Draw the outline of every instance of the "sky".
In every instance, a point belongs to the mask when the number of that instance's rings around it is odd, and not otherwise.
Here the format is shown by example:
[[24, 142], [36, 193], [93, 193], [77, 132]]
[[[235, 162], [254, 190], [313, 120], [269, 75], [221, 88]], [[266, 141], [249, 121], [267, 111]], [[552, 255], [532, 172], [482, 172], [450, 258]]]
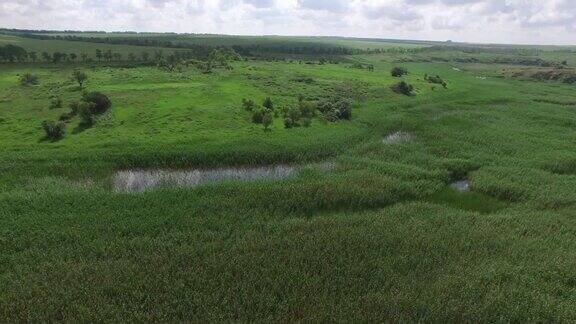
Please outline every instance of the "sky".
[[576, 0], [245, 0], [0, 0], [0, 27], [28, 29], [125, 31], [196, 33], [247, 35], [303, 35], [336, 36], [454, 41], [487, 43], [576, 45]]

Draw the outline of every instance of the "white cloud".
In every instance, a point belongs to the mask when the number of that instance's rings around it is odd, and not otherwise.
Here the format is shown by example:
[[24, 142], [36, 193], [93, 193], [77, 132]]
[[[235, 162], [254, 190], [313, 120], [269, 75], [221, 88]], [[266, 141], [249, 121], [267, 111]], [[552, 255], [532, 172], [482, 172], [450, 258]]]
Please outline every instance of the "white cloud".
[[367, 37], [422, 39], [509, 43], [576, 44], [576, 0], [570, 0], [0, 0], [0, 27], [13, 28], [48, 29], [164, 31], [199, 33], [312, 35], [333, 35]]

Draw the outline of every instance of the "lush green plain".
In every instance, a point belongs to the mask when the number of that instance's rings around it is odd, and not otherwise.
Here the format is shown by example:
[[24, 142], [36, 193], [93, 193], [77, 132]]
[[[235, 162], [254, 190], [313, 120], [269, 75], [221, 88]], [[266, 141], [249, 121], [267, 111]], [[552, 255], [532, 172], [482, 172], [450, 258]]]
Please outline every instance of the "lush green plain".
[[[0, 68], [0, 318], [6, 321], [306, 321], [569, 322], [576, 320], [576, 244], [573, 238], [576, 233], [576, 108], [556, 102], [575, 101], [574, 86], [556, 83], [540, 83], [501, 78], [499, 67], [487, 64], [405, 63], [410, 73], [405, 79], [417, 88], [413, 98], [394, 94], [389, 88], [396, 80], [388, 74], [396, 57], [368, 54], [349, 59], [375, 65], [374, 73], [345, 63], [324, 65], [257, 61], [235, 62], [232, 70], [203, 75], [190, 67], [177, 74], [154, 68], [81, 67], [89, 74], [87, 89], [106, 92], [115, 106], [91, 128], [83, 129], [75, 118], [68, 123], [65, 139], [53, 143], [42, 139], [41, 120], [55, 119], [68, 108], [49, 109], [50, 96], [59, 95], [68, 103], [81, 95], [69, 77], [76, 66], [4, 65]], [[336, 161], [335, 171], [306, 170], [288, 180], [208, 185], [193, 189], [166, 188], [138, 194], [118, 193], [111, 189], [114, 171], [121, 168], [174, 168], [299, 163]], [[241, 108], [241, 99], [272, 97], [278, 107], [295, 105], [299, 94], [311, 99], [344, 87], [356, 90], [352, 122], [328, 123], [316, 118], [310, 128], [285, 129], [278, 117], [269, 132], [250, 122], [250, 115]], [[465, 177], [471, 180], [473, 192], [459, 195], [447, 186], [452, 180]], [[19, 75], [28, 72], [39, 75], [41, 84], [30, 88], [18, 85]], [[390, 144], [383, 140], [396, 131], [410, 132], [414, 140]], [[449, 83], [447, 89], [424, 82], [424, 74], [439, 75]]]

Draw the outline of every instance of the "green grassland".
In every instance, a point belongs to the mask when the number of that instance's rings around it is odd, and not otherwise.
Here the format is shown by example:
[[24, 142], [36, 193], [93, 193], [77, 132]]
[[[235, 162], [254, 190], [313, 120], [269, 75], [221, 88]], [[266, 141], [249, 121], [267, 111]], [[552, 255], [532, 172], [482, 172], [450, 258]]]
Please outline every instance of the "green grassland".
[[[7, 322], [40, 321], [248, 321], [535, 322], [572, 322], [576, 320], [576, 240], [576, 107], [560, 103], [576, 101], [574, 85], [502, 78], [502, 64], [422, 61], [399, 63], [399, 54], [349, 56], [346, 63], [307, 64], [296, 61], [232, 61], [232, 69], [203, 74], [190, 66], [177, 73], [149, 66], [116, 67], [99, 64], [80, 67], [90, 76], [85, 88], [107, 93], [114, 107], [89, 128], [82, 127], [77, 117], [67, 122], [65, 138], [52, 142], [44, 139], [40, 123], [68, 111], [66, 104], [82, 96], [70, 76], [79, 65], [0, 64], [0, 319]], [[336, 167], [330, 171], [309, 168], [286, 180], [243, 183], [231, 181], [192, 188], [166, 187], [142, 193], [120, 193], [112, 189], [114, 171], [129, 168], [171, 169], [307, 163], [333, 161]], [[269, 95], [278, 108], [296, 105], [300, 94], [310, 100], [352, 88], [353, 114], [351, 121], [328, 122], [316, 117], [311, 126], [286, 129], [279, 116], [268, 131], [250, 121], [250, 114], [242, 108], [242, 98], [253, 98], [259, 103]], [[402, 96], [389, 88], [401, 79], [390, 76], [390, 68], [401, 65], [410, 71], [403, 79], [415, 86], [415, 96]], [[472, 192], [459, 193], [450, 188], [451, 181], [463, 178], [471, 180]], [[40, 84], [24, 88], [17, 81], [25, 72], [39, 75]], [[61, 46], [126, 46], [43, 40], [61, 51]], [[409, 141], [386, 143], [386, 136], [399, 131], [413, 135]], [[447, 89], [425, 82], [424, 75], [440, 75], [447, 83]], [[64, 99], [64, 108], [48, 108], [53, 95]], [[374, 70], [356, 68], [353, 61], [374, 65]]]

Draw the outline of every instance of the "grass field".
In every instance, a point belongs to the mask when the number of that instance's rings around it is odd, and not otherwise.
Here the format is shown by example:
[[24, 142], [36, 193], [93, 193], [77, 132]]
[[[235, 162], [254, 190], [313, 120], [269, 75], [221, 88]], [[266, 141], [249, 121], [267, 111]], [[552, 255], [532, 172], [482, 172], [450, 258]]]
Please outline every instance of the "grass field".
[[[398, 54], [348, 56], [349, 63], [329, 64], [252, 60], [231, 62], [232, 70], [218, 69], [206, 75], [189, 66], [178, 72], [143, 66], [124, 68], [104, 65], [5, 64], [0, 66], [0, 317], [4, 322], [43, 321], [237, 321], [546, 322], [576, 322], [576, 241], [576, 107], [562, 103], [575, 102], [574, 85], [503, 78], [501, 64], [439, 62], [397, 63]], [[333, 170], [306, 168], [285, 180], [227, 181], [192, 188], [166, 187], [140, 193], [114, 191], [114, 172], [127, 169], [168, 170], [291, 164], [334, 162]], [[281, 117], [276, 117], [269, 131], [251, 122], [250, 113], [242, 109], [242, 99], [271, 97], [278, 108], [295, 106], [300, 95], [311, 101], [341, 89], [353, 89], [353, 119], [331, 123], [315, 117], [310, 127], [285, 128]], [[43, 139], [41, 121], [57, 119], [82, 93], [69, 77], [79, 67], [89, 75], [85, 90], [106, 92], [114, 106], [91, 127], [82, 127], [77, 116], [66, 123], [66, 137], [54, 142]], [[413, 97], [394, 93], [389, 87], [401, 79], [390, 76], [391, 68], [400, 64], [410, 72], [404, 79], [416, 88]], [[23, 39], [22, 46], [39, 51], [49, 48], [114, 45]], [[461, 194], [450, 187], [452, 181], [468, 178], [472, 191]], [[39, 85], [24, 87], [17, 81], [26, 72], [39, 76]], [[447, 89], [425, 82], [424, 74], [441, 76], [447, 83]], [[385, 139], [398, 131], [411, 135], [396, 143]], [[48, 108], [54, 95], [63, 99], [64, 108]], [[352, 61], [374, 65], [374, 70], [356, 68]]]

